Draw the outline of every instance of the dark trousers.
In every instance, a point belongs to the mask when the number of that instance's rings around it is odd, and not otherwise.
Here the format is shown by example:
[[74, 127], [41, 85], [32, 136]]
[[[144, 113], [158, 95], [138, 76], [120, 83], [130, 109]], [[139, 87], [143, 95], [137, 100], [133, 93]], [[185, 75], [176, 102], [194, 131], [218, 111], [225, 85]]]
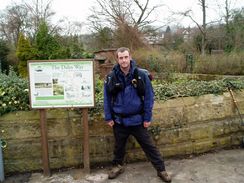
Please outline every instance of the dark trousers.
[[125, 126], [115, 123], [114, 127], [113, 125], [113, 129], [115, 140], [115, 144], [114, 155], [113, 164], [118, 164], [122, 165], [123, 164], [124, 156], [125, 156], [126, 144], [127, 140], [130, 135], [134, 136], [137, 141], [140, 145], [145, 153], [147, 157], [151, 162], [156, 170], [159, 171], [164, 171], [165, 167], [163, 159], [161, 157], [160, 153], [154, 144], [149, 133], [146, 128], [145, 129], [142, 125], [125, 127]]

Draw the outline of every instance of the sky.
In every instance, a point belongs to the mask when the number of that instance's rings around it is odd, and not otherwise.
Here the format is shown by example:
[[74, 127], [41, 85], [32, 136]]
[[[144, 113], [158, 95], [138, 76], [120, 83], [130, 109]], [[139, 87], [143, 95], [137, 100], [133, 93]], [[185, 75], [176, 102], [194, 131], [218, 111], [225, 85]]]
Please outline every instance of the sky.
[[[95, 0], [52, 0], [52, 9], [56, 12], [55, 19], [66, 18], [71, 21], [77, 21], [82, 22], [86, 25], [87, 18], [91, 13], [92, 6], [96, 6]], [[152, 15], [152, 18], [157, 20], [156, 25], [165, 24], [166, 20], [170, 17], [172, 18], [171, 13], [173, 11], [182, 11], [193, 8], [193, 14], [194, 18], [199, 22], [203, 21], [202, 20], [202, 15], [201, 8], [198, 0], [150, 0], [151, 6], [158, 4], [162, 4], [165, 5], [155, 11], [155, 14]], [[223, 12], [221, 8], [219, 8], [217, 4], [223, 4], [224, 0], [206, 0], [208, 6], [207, 13], [207, 21], [209, 22], [218, 19]], [[8, 5], [14, 2], [20, 2], [23, 0], [0, 0], [0, 11], [4, 9]], [[178, 18], [179, 22], [174, 22], [174, 20], [171, 20], [171, 23], [180, 23], [187, 27], [188, 26], [193, 26], [194, 23], [188, 18], [183, 19], [179, 19]], [[231, 4], [231, 7], [236, 8], [244, 7], [244, 0], [230, 0]], [[25, 2], [32, 1], [34, 0], [25, 0]], [[140, 0], [141, 2], [145, 2], [145, 0]], [[44, 2], [46, 0], [40, 0]]]

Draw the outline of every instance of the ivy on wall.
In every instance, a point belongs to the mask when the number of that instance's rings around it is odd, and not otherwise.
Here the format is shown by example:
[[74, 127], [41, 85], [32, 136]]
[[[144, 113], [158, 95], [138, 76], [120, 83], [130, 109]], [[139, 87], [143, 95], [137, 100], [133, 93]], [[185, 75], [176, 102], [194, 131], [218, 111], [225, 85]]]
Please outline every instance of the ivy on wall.
[[[181, 97], [194, 96], [198, 96], [206, 94], [220, 94], [227, 91], [230, 86], [233, 90], [244, 89], [244, 81], [240, 79], [228, 79], [208, 81], [184, 80], [179, 79], [170, 83], [165, 81], [153, 81], [153, 86], [155, 94], [155, 100], [167, 100], [172, 98]], [[9, 112], [21, 110], [30, 110], [29, 101], [28, 81], [19, 77], [12, 69], [8, 75], [0, 73], [0, 115], [2, 115]], [[95, 88], [96, 102], [95, 108], [89, 109], [90, 115], [101, 114], [103, 110], [103, 82], [97, 75], [96, 80]]]
[[231, 87], [233, 90], [244, 89], [244, 81], [240, 79], [231, 80], [227, 79], [226, 79], [221, 80], [205, 81], [187, 80], [179, 82], [177, 81], [170, 83], [165, 82], [157, 83], [154, 84], [154, 88], [155, 96], [156, 100], [167, 100], [173, 98], [179, 97], [198, 96], [208, 94], [221, 94], [224, 92], [228, 91], [228, 87]]

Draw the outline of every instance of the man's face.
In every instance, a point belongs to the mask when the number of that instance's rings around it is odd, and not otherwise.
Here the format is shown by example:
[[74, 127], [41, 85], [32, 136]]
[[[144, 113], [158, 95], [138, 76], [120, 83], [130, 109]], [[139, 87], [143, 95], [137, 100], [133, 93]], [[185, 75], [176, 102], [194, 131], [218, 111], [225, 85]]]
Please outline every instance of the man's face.
[[118, 63], [122, 69], [128, 69], [130, 66], [130, 59], [131, 59], [130, 55], [128, 51], [123, 51], [125, 52], [118, 52]]

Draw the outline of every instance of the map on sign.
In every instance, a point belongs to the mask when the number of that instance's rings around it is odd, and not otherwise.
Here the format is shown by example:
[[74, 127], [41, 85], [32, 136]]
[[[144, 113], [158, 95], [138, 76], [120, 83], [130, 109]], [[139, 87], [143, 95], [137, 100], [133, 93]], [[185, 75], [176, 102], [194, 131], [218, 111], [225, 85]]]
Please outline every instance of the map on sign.
[[30, 92], [30, 102], [32, 108], [48, 108], [71, 107], [94, 107], [95, 100], [94, 91], [94, 66], [92, 60], [79, 60], [57, 61], [28, 61], [29, 78]]

